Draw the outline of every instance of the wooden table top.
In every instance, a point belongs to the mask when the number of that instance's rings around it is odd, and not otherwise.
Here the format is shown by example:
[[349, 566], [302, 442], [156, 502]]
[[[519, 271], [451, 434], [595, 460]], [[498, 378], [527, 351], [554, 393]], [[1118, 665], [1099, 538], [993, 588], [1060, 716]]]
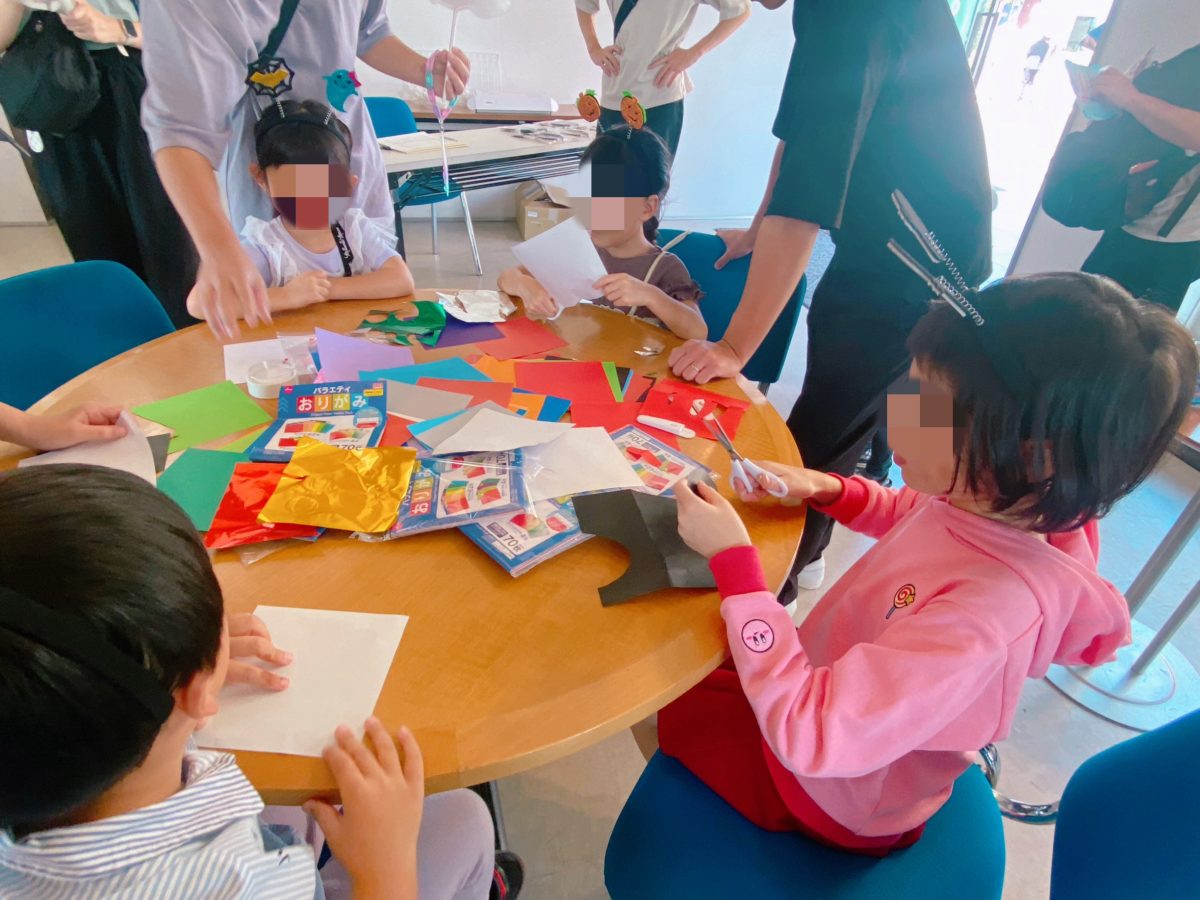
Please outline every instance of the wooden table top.
[[[411, 618], [375, 710], [390, 730], [407, 723], [422, 744], [429, 791], [481, 783], [553, 761], [619, 732], [685, 692], [719, 664], [727, 648], [715, 590], [669, 590], [613, 608], [602, 608], [596, 589], [620, 576], [626, 556], [616, 544], [596, 538], [514, 579], [459, 533], [447, 530], [374, 545], [331, 534], [312, 544], [297, 542], [248, 567], [231, 550], [216, 554], [215, 567], [230, 611], [250, 611], [260, 604], [406, 614]], [[35, 411], [63, 410], [85, 400], [104, 399], [134, 406], [220, 381], [224, 374], [222, 349], [203, 325], [140, 346], [79, 376], [36, 404]], [[571, 346], [560, 355], [611, 361], [649, 375], [663, 373], [674, 338], [642, 322], [590, 306], [566, 311], [552, 326]], [[332, 795], [333, 779], [320, 759], [239, 751], [238, 762], [269, 803], [296, 804], [313, 795]], [[799, 464], [798, 450], [781, 417], [753, 386], [741, 379], [709, 385], [714, 391], [752, 400], [735, 441], [745, 456]], [[782, 587], [802, 534], [803, 516], [775, 507], [740, 507], [772, 585]], [[242, 340], [272, 338], [276, 331], [305, 332], [317, 325], [343, 333], [355, 328], [367, 310], [397, 308], [401, 301], [338, 302], [278, 316], [272, 326], [243, 331]], [[727, 497], [729, 461], [715, 442], [699, 438], [681, 441], [683, 451], [717, 472]], [[633, 353], [651, 334], [668, 348], [649, 359]], [[9, 468], [26, 452], [0, 443], [0, 469]], [[415, 352], [419, 361], [469, 353], [468, 348]], [[261, 404], [274, 414], [275, 401]]]

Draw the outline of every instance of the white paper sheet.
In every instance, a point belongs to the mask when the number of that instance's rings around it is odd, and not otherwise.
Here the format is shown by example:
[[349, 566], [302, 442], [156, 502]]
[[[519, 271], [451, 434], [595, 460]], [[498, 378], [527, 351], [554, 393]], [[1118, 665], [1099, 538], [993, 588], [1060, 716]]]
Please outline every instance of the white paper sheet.
[[553, 441], [525, 452], [525, 466], [530, 500], [534, 502], [578, 494], [629, 488], [643, 488], [643, 482], [604, 429], [599, 427], [583, 428], [575, 427]]
[[464, 421], [462, 427], [431, 446], [431, 452], [436, 455], [478, 452], [499, 452], [534, 446], [553, 441], [574, 428], [570, 423], [557, 423], [534, 420], [487, 408], [480, 408], [475, 414], [462, 417]]
[[265, 340], [227, 344], [223, 346], [226, 379], [236, 384], [246, 384], [248, 368], [259, 361], [278, 362], [286, 361], [287, 355], [279, 339]]
[[276, 646], [294, 654], [293, 664], [273, 670], [291, 679], [289, 687], [281, 692], [270, 692], [244, 685], [227, 685], [219, 695], [220, 711], [195, 737], [199, 747], [266, 752], [319, 757], [339, 724], [346, 724], [360, 734], [365, 720], [372, 714], [408, 621], [407, 616], [265, 606], [258, 607], [254, 612], [266, 625]]
[[516, 311], [516, 306], [504, 295], [498, 291], [484, 290], [462, 290], [453, 294], [438, 292], [439, 301], [447, 313], [460, 321], [468, 323], [495, 323], [505, 321], [506, 317]]
[[123, 412], [120, 419], [127, 429], [127, 435], [114, 441], [96, 441], [80, 444], [74, 447], [44, 453], [20, 461], [17, 466], [24, 467], [69, 463], [100, 466], [124, 471], [139, 477], [152, 485], [156, 485], [156, 471], [153, 452], [145, 436], [130, 413]]
[[581, 301], [596, 298], [600, 293], [592, 286], [608, 274], [587, 230], [576, 216], [525, 242], [513, 247], [513, 253], [520, 262], [547, 291], [562, 310], [577, 304]]

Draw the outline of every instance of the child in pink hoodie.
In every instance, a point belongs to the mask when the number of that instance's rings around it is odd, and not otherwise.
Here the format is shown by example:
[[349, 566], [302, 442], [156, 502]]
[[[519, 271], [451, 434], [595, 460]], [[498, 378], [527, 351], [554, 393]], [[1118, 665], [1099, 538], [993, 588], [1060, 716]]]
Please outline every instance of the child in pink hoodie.
[[1009, 280], [972, 295], [981, 323], [962, 317], [949, 304], [938, 304], [919, 322], [909, 341], [913, 369], [888, 397], [888, 434], [907, 486], [897, 492], [867, 480], [768, 464], [789, 486], [788, 505], [810, 504], [878, 542], [821, 600], [797, 630], [771, 590], [736, 510], [708, 486], [677, 491], [680, 533], [688, 544], [708, 557], [719, 587], [732, 661], [659, 714], [659, 744], [760, 828], [801, 831], [832, 845], [875, 856], [913, 843], [979, 749], [1008, 735], [1025, 678], [1042, 678], [1050, 664], [1105, 663], [1129, 638], [1129, 613], [1121, 593], [1097, 574], [1098, 518], [1149, 473], [1182, 421], [1195, 383], [1198, 356], [1189, 335], [1162, 309], [1133, 299], [1110, 280], [1068, 273]]

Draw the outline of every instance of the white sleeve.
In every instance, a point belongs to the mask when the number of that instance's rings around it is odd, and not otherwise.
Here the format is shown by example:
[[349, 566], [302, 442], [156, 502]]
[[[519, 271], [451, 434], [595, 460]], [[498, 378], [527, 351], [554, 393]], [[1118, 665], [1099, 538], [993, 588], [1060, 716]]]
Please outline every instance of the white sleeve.
[[575, 0], [575, 4], [578, 10], [594, 15], [598, 13], [600, 7], [599, 0]]
[[720, 20], [723, 21], [740, 16], [751, 9], [751, 0], [699, 0], [703, 3], [714, 8], [718, 11]]

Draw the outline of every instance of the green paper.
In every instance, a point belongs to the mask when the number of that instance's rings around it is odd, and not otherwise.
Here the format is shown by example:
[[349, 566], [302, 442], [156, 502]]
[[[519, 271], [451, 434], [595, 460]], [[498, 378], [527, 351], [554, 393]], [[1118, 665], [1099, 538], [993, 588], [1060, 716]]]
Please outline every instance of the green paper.
[[222, 445], [220, 449], [224, 451], [236, 453], [244, 453], [257, 439], [265, 430], [266, 430], [264, 426], [261, 428], [256, 428], [242, 437], [237, 438], [227, 444]]
[[190, 518], [198, 531], [204, 532], [210, 528], [217, 509], [229, 485], [236, 465], [247, 460], [243, 453], [194, 449], [187, 449], [158, 479], [158, 488], [178, 504]]
[[266, 425], [272, 418], [233, 383], [226, 381], [220, 383], [134, 408], [133, 413], [169, 428], [175, 435], [168, 449], [172, 453], [259, 425]]
[[608, 381], [616, 402], [623, 402], [624, 391], [621, 385], [615, 362], [607, 361], [602, 363]]

